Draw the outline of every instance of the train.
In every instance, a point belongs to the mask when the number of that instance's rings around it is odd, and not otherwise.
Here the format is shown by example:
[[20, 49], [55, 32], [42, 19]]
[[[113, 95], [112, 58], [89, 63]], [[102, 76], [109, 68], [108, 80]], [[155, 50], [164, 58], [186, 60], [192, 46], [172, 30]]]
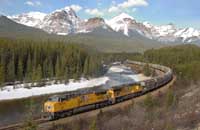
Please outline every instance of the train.
[[[143, 95], [160, 87], [170, 82], [173, 78], [173, 73], [171, 69], [167, 67], [160, 65], [153, 64], [149, 64], [150, 67], [161, 71], [165, 73], [162, 74], [154, 77], [150, 79], [145, 81], [128, 84], [118, 86], [114, 86], [108, 89], [101, 89], [101, 87], [97, 87], [100, 88], [95, 90], [89, 89], [86, 91], [81, 91], [73, 92], [66, 94], [56, 95], [49, 97], [49, 99], [44, 103], [43, 116], [45, 118], [49, 120], [53, 120], [76, 114], [87, 111], [104, 107], [106, 106], [115, 104], [138, 96]], [[125, 64], [133, 64], [141, 66], [145, 65], [145, 63], [127, 60]]]

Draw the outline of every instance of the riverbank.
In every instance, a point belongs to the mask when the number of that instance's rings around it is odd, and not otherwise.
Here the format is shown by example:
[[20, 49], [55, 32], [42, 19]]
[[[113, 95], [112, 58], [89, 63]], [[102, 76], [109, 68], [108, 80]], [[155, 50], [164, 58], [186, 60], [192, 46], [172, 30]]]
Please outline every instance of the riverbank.
[[44, 95], [49, 94], [66, 92], [78, 90], [78, 89], [89, 88], [99, 86], [107, 86], [112, 87], [112, 86], [124, 84], [129, 83], [137, 82], [148, 79], [151, 77], [147, 77], [142, 74], [135, 74], [129, 67], [122, 65], [116, 65], [110, 67], [105, 75], [101, 77], [88, 79], [82, 78], [82, 79], [78, 81], [70, 80], [69, 83], [65, 84], [53, 84], [47, 85], [40, 87], [26, 87], [26, 85], [25, 84], [21, 84], [13, 86], [7, 86], [3, 87], [0, 91], [0, 101], [7, 100], [18, 99], [31, 97], [36, 96]]

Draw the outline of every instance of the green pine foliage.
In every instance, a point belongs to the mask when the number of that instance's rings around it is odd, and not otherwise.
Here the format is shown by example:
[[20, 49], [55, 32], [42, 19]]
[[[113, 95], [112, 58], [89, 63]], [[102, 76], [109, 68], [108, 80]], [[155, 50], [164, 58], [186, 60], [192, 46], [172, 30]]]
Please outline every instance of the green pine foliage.
[[5, 80], [5, 75], [4, 77], [5, 71], [4, 73], [5, 68], [4, 70], [3, 65], [0, 64], [0, 85], [2, 85], [3, 84]]
[[188, 45], [181, 45], [169, 47], [167, 47], [159, 49], [153, 49], [149, 50], [144, 53], [143, 58], [144, 60], [149, 62], [152, 63], [160, 64], [168, 66], [172, 68], [174, 72], [175, 73], [177, 74], [179, 79], [181, 79], [186, 82], [194, 81], [198, 81], [200, 78], [200, 48], [199, 46], [187, 44]]
[[145, 64], [143, 68], [143, 71], [145, 72], [143, 72], [145, 76], [151, 76], [153, 72], [150, 67], [149, 64]]
[[72, 44], [63, 42], [47, 41], [42, 41], [20, 40], [15, 40], [0, 38], [0, 84], [8, 82], [22, 81], [31, 82], [38, 82], [42, 80], [47, 79], [65, 80], [66, 82], [70, 79], [75, 78], [73, 79], [78, 79], [83, 76], [91, 77], [92, 76], [98, 76], [100, 73], [102, 68], [101, 61], [102, 58], [98, 52], [90, 52], [81, 45], [77, 44]]

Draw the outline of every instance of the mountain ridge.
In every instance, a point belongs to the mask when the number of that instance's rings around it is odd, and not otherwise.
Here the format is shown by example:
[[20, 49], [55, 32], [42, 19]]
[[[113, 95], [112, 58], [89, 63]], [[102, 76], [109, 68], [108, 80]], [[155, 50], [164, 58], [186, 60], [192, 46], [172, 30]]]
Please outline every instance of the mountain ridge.
[[[93, 31], [100, 27], [100, 28], [107, 29], [111, 31], [119, 32], [128, 37], [134, 37], [136, 32], [142, 36], [152, 40], [156, 40], [163, 43], [175, 43], [179, 42], [184, 43], [199, 42], [200, 44], [200, 31], [193, 28], [178, 28], [173, 24], [162, 25], [160, 26], [154, 25], [147, 22], [139, 22], [131, 16], [125, 13], [121, 13], [121, 14], [109, 20], [106, 20], [102, 18], [91, 18], [87, 20], [83, 20], [77, 16], [75, 11], [71, 8], [68, 7], [66, 8], [59, 9], [54, 11], [49, 14], [45, 14], [40, 12], [36, 12], [35, 14], [41, 15], [42, 18], [36, 18], [32, 15], [32, 19], [30, 13], [19, 15], [14, 16], [10, 16], [8, 17], [18, 23], [22, 24], [41, 29], [49, 33], [51, 33], [59, 35], [65, 35], [83, 33], [88, 33]], [[24, 21], [20, 19], [22, 19], [27, 19]], [[33, 14], [34, 14], [34, 12], [30, 12]], [[30, 24], [30, 23], [34, 23], [35, 24]]]

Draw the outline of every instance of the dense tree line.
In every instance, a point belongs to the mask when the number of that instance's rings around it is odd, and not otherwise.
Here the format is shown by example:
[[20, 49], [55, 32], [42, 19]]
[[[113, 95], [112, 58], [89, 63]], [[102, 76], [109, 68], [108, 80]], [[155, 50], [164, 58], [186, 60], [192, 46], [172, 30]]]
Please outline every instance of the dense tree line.
[[74, 79], [78, 79], [82, 76], [86, 77], [99, 75], [102, 72], [101, 57], [98, 53], [93, 52], [89, 52], [80, 45], [76, 44], [67, 44], [63, 42], [57, 42], [45, 41], [37, 42], [29, 40], [18, 40], [4, 39], [0, 39], [0, 84], [7, 82], [24, 81], [31, 82], [40, 81], [43, 79], [52, 79], [63, 80], [67, 81], [72, 78]]
[[103, 54], [104, 61], [108, 63], [110, 62], [117, 61], [124, 61], [127, 59], [145, 62], [148, 63], [152, 63], [161, 64], [172, 68], [174, 72], [175, 73], [179, 76], [177, 77], [183, 81], [189, 82], [192, 81], [198, 81], [200, 78], [200, 47], [195, 45], [187, 44], [185, 45], [180, 45], [168, 47], [166, 47], [158, 49], [151, 49], [146, 51], [142, 54], [138, 53], [109, 53]]
[[180, 78], [185, 81], [198, 81], [200, 78], [200, 67], [199, 69], [200, 63], [200, 47], [195, 45], [190, 45], [190, 44], [188, 45], [180, 45], [172, 47], [167, 47], [159, 49], [154, 49], [146, 51], [143, 56], [143, 60], [147, 62], [149, 62], [161, 64], [171, 67], [178, 76], [178, 78]]

